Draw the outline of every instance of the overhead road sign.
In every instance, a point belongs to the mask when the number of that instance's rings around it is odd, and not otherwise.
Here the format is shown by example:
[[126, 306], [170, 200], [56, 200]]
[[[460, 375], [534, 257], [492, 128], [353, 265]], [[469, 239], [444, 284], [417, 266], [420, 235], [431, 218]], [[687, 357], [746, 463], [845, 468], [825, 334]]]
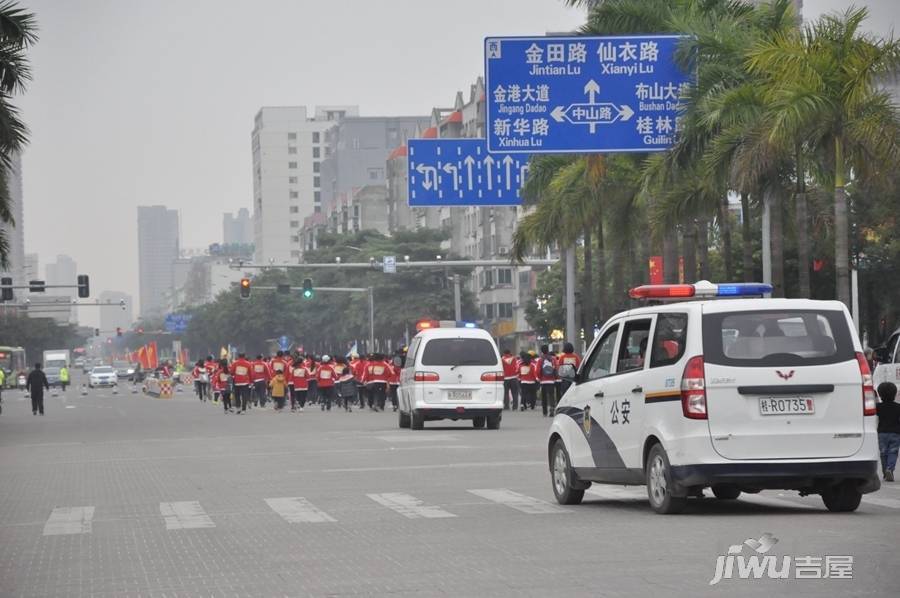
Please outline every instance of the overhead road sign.
[[186, 331], [192, 318], [192, 314], [169, 314], [165, 317], [164, 324], [164, 328], [167, 332], [174, 333], [182, 333]]
[[528, 170], [528, 157], [499, 153], [488, 153], [484, 138], [445, 138], [441, 139], [409, 139], [408, 144], [408, 202], [411, 207], [466, 206], [515, 206], [521, 204], [519, 192]]
[[382, 261], [384, 273], [396, 273], [396, 256], [384, 256]]
[[485, 39], [485, 77], [487, 146], [490, 152], [521, 153], [645, 152], [666, 150], [671, 147], [680, 128], [681, 99], [693, 81], [693, 75], [680, 68], [674, 60], [677, 46], [683, 35], [636, 35], [608, 37], [490, 37]]

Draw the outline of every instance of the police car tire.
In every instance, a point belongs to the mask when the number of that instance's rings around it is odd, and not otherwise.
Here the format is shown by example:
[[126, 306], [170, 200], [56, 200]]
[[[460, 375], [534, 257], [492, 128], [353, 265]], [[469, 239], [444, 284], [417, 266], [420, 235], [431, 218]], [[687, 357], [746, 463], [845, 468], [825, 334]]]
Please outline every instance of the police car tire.
[[409, 414], [399, 410], [399, 428], [410, 428], [411, 424], [411, 419]]
[[414, 411], [411, 414], [411, 426], [410, 426], [412, 430], [422, 430], [424, 427], [424, 416]]
[[739, 497], [741, 493], [740, 489], [732, 485], [725, 484], [723, 485], [718, 485], [712, 486], [712, 491], [715, 497], [720, 500], [733, 500]]
[[491, 430], [495, 430], [499, 429], [502, 417], [499, 413], [498, 415], [487, 416], [486, 425], [487, 423], [487, 429]]
[[477, 416], [472, 419], [472, 423], [474, 428], [479, 429], [484, 428], [486, 422], [484, 416]]
[[[562, 441], [558, 439], [554, 444], [551, 452], [550, 463], [551, 484], [553, 491], [558, 503], [564, 505], [576, 505], [581, 503], [584, 497], [585, 489], [575, 488], [572, 484], [575, 479], [574, 474], [568, 454]], [[563, 467], [565, 480], [557, 480], [558, 473], [555, 468], [557, 458], [561, 458], [564, 463]], [[562, 488], [558, 488], [558, 481], [560, 481]]]
[[[659, 514], [675, 514], [683, 511], [687, 503], [687, 497], [676, 497], [671, 494], [672, 482], [670, 465], [666, 453], [661, 444], [655, 444], [649, 452], [645, 468], [646, 483], [648, 491], [648, 496], [651, 508]], [[664, 493], [661, 498], [654, 495], [658, 487], [658, 483], [653, 480], [658, 476], [662, 476], [665, 483]]]
[[848, 481], [831, 487], [821, 493], [823, 501], [828, 510], [832, 512], [851, 512], [856, 510], [860, 504], [862, 495], [852, 482]]

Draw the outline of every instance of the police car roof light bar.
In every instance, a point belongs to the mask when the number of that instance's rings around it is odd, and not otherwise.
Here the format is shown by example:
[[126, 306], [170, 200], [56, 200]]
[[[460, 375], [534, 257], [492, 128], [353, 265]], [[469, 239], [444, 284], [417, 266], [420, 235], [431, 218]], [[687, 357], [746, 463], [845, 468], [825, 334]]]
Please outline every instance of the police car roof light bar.
[[629, 292], [630, 297], [634, 299], [664, 299], [689, 298], [695, 296], [695, 290], [694, 285], [686, 284], [666, 284], [662, 285], [644, 285], [631, 289]]
[[651, 299], [656, 300], [702, 298], [755, 297], [761, 297], [772, 292], [772, 285], [764, 283], [735, 283], [715, 284], [708, 281], [699, 281], [694, 284], [679, 284], [645, 285], [634, 288], [629, 291], [630, 297], [634, 299]]

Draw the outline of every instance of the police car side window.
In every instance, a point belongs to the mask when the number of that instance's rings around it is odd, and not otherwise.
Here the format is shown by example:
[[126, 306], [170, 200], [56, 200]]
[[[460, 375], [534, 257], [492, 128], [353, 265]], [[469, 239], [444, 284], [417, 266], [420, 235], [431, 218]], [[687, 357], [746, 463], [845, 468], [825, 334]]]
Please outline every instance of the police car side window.
[[590, 358], [590, 362], [585, 370], [587, 373], [585, 380], [593, 380], [607, 376], [611, 373], [618, 330], [618, 324], [609, 329], [597, 344], [595, 349]]
[[421, 343], [421, 338], [415, 338], [412, 342], [408, 350], [406, 361], [411, 365], [414, 366], [416, 362], [416, 357], [419, 346]]
[[686, 348], [688, 315], [684, 313], [662, 313], [657, 315], [657, 321], [651, 351], [650, 368], [671, 365], [678, 362], [683, 355]]
[[647, 348], [649, 340], [649, 335], [652, 319], [629, 320], [625, 326], [619, 351], [617, 361], [616, 373], [638, 370], [643, 369], [646, 360]]

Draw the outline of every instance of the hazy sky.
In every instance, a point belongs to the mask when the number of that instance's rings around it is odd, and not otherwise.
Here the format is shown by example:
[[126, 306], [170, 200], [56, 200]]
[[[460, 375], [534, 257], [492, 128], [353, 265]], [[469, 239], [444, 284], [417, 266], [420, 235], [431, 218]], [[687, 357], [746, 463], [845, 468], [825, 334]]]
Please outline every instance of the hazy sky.
[[[433, 106], [451, 106], [456, 90], [466, 90], [482, 70], [482, 38], [489, 35], [525, 35], [573, 29], [583, 22], [583, 12], [567, 8], [562, 0], [382, 0], [259, 0], [240, 3], [227, 0], [20, 0], [37, 15], [41, 39], [31, 52], [34, 79], [26, 94], [15, 99], [31, 131], [31, 143], [24, 156], [25, 250], [39, 253], [42, 266], [62, 252], [77, 260], [80, 272], [90, 274], [94, 296], [103, 290], [122, 290], [138, 296], [136, 205], [163, 204], [181, 211], [183, 247], [202, 247], [221, 240], [221, 213], [252, 205], [250, 135], [254, 114], [263, 105], [359, 104], [362, 115], [428, 114]], [[870, 26], [883, 34], [897, 25], [900, 0], [871, 0], [856, 3], [871, 7]], [[844, 0], [804, 0], [806, 18], [848, 6]], [[81, 309], [81, 322], [91, 325], [97, 321], [95, 310]]]

